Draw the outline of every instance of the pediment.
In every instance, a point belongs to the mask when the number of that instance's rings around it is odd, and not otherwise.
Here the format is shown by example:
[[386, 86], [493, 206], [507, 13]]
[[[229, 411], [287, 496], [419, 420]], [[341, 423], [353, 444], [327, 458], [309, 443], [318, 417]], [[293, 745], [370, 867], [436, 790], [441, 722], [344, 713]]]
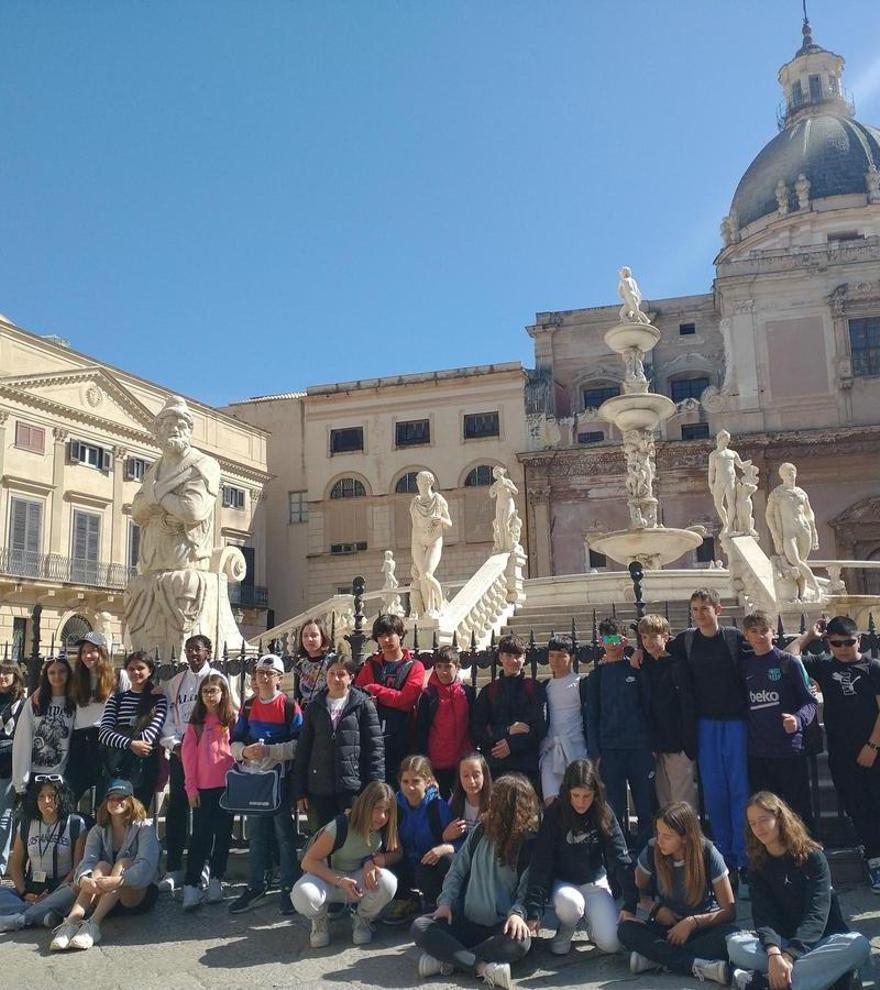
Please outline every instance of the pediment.
[[85, 420], [91, 423], [104, 423], [110, 431], [152, 435], [155, 414], [101, 366], [93, 366], [63, 371], [0, 378], [0, 394], [47, 410], [74, 420]]
[[874, 524], [880, 522], [880, 497], [870, 496], [854, 503], [830, 521], [832, 527], [857, 524]]

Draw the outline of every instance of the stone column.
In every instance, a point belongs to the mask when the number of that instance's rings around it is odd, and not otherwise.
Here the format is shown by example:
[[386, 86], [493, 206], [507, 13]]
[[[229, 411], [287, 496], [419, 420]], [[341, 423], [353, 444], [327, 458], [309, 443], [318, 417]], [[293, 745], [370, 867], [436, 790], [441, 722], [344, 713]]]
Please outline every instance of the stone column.
[[6, 426], [9, 416], [8, 412], [0, 410], [0, 479], [2, 479], [4, 473], [5, 467], [6, 433]]
[[127, 564], [126, 553], [126, 537], [125, 528], [129, 517], [122, 512], [124, 496], [124, 463], [128, 452], [126, 448], [117, 445], [113, 450], [113, 498], [111, 512], [111, 540], [109, 560], [111, 564]]
[[66, 464], [66, 444], [69, 434], [65, 428], [55, 427], [53, 431], [54, 442], [53, 455], [53, 489], [50, 528], [49, 550], [51, 554], [64, 556], [62, 544], [62, 533], [64, 496], [64, 475]]
[[552, 576], [552, 556], [550, 518], [550, 486], [546, 485], [529, 488], [529, 499], [531, 506], [533, 523], [530, 533], [530, 558], [536, 562], [536, 577]]

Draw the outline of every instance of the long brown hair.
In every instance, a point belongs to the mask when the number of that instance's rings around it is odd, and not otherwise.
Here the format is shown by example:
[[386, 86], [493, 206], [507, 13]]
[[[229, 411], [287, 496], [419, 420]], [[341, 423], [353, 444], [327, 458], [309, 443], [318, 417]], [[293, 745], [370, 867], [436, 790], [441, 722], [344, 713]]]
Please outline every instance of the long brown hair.
[[204, 725], [207, 714], [207, 708], [202, 697], [202, 691], [207, 686], [219, 686], [221, 690], [221, 699], [217, 709], [217, 717], [221, 726], [231, 728], [237, 718], [231, 701], [228, 683], [225, 677], [219, 673], [210, 673], [204, 677], [199, 686], [198, 695], [189, 720], [190, 724], [197, 725]]
[[9, 693], [12, 697], [12, 701], [18, 701], [23, 698], [26, 692], [26, 686], [24, 676], [21, 668], [17, 663], [9, 662], [0, 663], [0, 673], [9, 674], [13, 675], [13, 683]]
[[[146, 810], [141, 802], [135, 797], [130, 795], [126, 799], [126, 811], [124, 815], [124, 823], [127, 828], [134, 822], [140, 822], [145, 820], [147, 816]], [[98, 825], [105, 827], [110, 821], [110, 814], [108, 808], [108, 800], [106, 797], [96, 812], [96, 818]]]
[[[707, 882], [704, 849], [704, 840], [697, 815], [688, 803], [681, 801], [669, 805], [659, 811], [655, 817], [655, 830], [657, 823], [661, 822], [684, 840], [684, 893], [689, 905], [700, 905], [705, 897]], [[658, 887], [665, 895], [671, 893], [673, 885], [672, 880], [673, 858], [663, 854], [657, 842], [654, 848], [654, 858]]]
[[386, 802], [388, 809], [388, 818], [380, 833], [382, 837], [382, 847], [385, 852], [393, 852], [400, 848], [397, 825], [397, 803], [394, 791], [386, 782], [373, 780], [369, 783], [355, 800], [351, 808], [349, 824], [351, 829], [367, 840], [372, 830], [372, 814], [376, 805]]
[[[760, 791], [751, 796], [746, 807], [746, 814], [751, 807], [758, 807], [776, 817], [780, 841], [784, 847], [785, 853], [792, 856], [796, 863], [802, 864], [811, 852], [822, 849], [822, 846], [811, 838], [802, 820], [785, 801], [772, 792]], [[755, 836], [747, 821], [745, 835], [747, 853], [751, 866], [759, 871], [765, 867], [769, 855], [766, 846]]]
[[499, 865], [515, 867], [521, 844], [529, 835], [535, 833], [539, 827], [540, 807], [534, 788], [526, 777], [518, 772], [504, 775], [494, 783], [487, 808], [480, 817], [486, 838], [495, 844]]
[[[71, 696], [77, 705], [83, 707], [94, 701], [104, 702], [113, 691], [116, 683], [117, 675], [108, 651], [105, 647], [84, 641], [80, 643], [73, 669], [71, 688]], [[88, 648], [96, 650], [99, 655], [94, 667], [96, 674], [96, 682], [93, 690], [91, 682], [91, 673], [82, 660], [83, 649]]]
[[483, 813], [487, 808], [493, 785], [491, 772], [485, 757], [478, 752], [471, 752], [460, 759], [457, 765], [455, 783], [449, 805], [454, 818], [463, 818], [467, 801], [467, 796], [461, 783], [460, 775], [462, 764], [466, 762], [476, 762], [480, 765], [483, 776], [483, 785], [479, 795], [479, 811]]
[[571, 762], [565, 770], [558, 797], [560, 818], [563, 828], [567, 831], [578, 825], [578, 816], [571, 804], [570, 794], [573, 788], [581, 788], [591, 791], [593, 795], [593, 801], [587, 812], [597, 823], [604, 836], [608, 837], [612, 834], [614, 817], [610, 807], [607, 802], [604, 785], [594, 762], [587, 758], [580, 758]]

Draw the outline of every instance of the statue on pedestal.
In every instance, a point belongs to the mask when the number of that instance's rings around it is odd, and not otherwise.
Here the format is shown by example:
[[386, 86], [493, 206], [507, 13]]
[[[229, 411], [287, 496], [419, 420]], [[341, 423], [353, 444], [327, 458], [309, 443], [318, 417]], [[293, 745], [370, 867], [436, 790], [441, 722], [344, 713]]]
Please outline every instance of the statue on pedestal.
[[396, 574], [396, 563], [392, 550], [385, 550], [381, 567], [384, 578], [382, 599], [385, 613], [403, 615], [403, 609], [398, 591], [399, 583]]
[[430, 471], [420, 471], [416, 477], [418, 492], [409, 504], [412, 523], [411, 547], [412, 561], [411, 613], [436, 617], [442, 608], [444, 601], [441, 585], [434, 575], [441, 559], [443, 543], [443, 529], [452, 525], [447, 502], [444, 497], [432, 489], [436, 479]]
[[742, 461], [743, 471], [742, 477], [737, 481], [736, 496], [735, 533], [729, 535], [747, 535], [757, 538], [758, 534], [755, 528], [752, 495], [757, 491], [759, 470], [750, 460]]
[[773, 560], [782, 576], [792, 579], [797, 587], [797, 600], [802, 601], [822, 601], [822, 595], [818, 582], [807, 562], [811, 551], [818, 549], [819, 544], [815, 518], [807, 493], [796, 485], [797, 468], [792, 463], [783, 463], [779, 468], [779, 476], [782, 482], [768, 496], [766, 519], [777, 557]]
[[618, 294], [623, 304], [619, 312], [619, 317], [622, 323], [630, 323], [649, 324], [649, 319], [640, 309], [642, 295], [638, 285], [632, 274], [631, 269], [627, 266], [623, 266], [619, 270]]
[[716, 449], [709, 455], [708, 468], [708, 482], [716, 511], [722, 524], [721, 536], [727, 535], [735, 523], [737, 507], [737, 478], [736, 469], [745, 470], [745, 465], [737, 453], [729, 447], [731, 437], [728, 431], [722, 429], [716, 436]]
[[493, 483], [489, 489], [489, 496], [495, 500], [495, 515], [493, 523], [493, 533], [494, 539], [493, 552], [511, 551], [518, 545], [522, 527], [514, 499], [519, 490], [508, 477], [504, 467], [497, 466], [492, 469]]

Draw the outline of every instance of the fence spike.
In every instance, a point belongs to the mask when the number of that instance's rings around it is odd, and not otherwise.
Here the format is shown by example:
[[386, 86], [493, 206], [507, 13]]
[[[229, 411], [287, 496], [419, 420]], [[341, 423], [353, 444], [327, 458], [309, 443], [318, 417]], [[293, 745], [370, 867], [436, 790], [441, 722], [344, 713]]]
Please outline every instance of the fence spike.
[[801, 612], [800, 618], [799, 631], [802, 636], [806, 631], [806, 616], [804, 612]]
[[436, 627], [433, 632], [432, 641], [432, 650], [435, 651], [438, 649], [439, 645], [438, 636], [438, 632]]
[[418, 626], [418, 622], [416, 621], [413, 627], [413, 649], [416, 654], [419, 649], [419, 641]]
[[454, 650], [458, 651], [458, 645], [457, 628], [453, 630], [451, 645]]
[[777, 619], [777, 636], [776, 634], [777, 645], [781, 648], [785, 638], [785, 633], [783, 624], [782, 613], [780, 612]]

